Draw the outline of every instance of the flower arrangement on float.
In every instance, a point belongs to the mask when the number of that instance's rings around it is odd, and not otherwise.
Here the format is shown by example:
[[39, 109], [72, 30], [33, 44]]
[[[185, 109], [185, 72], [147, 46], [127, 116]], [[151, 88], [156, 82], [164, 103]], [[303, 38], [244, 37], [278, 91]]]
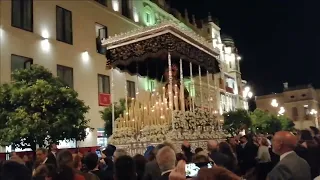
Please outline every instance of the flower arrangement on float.
[[124, 144], [128, 142], [136, 142], [135, 135], [136, 135], [133, 128], [128, 127], [124, 127], [122, 128], [118, 128], [114, 131], [112, 136], [108, 138], [109, 143], [114, 144]]

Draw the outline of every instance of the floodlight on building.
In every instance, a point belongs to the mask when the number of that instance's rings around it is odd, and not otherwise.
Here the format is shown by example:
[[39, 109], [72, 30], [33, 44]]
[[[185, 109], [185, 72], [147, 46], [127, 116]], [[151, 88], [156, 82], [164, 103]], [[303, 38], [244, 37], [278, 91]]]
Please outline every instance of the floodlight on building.
[[243, 58], [241, 56], [237, 56], [237, 60], [241, 60]]
[[276, 107], [280, 106], [279, 105], [276, 99], [273, 99], [271, 102], [271, 106]]
[[82, 57], [83, 61], [87, 62], [88, 60], [89, 62], [89, 55], [87, 51], [86, 51], [82, 53]]
[[44, 29], [41, 31], [41, 35], [44, 39], [48, 39], [49, 38], [49, 34], [48, 30]]
[[48, 39], [45, 39], [41, 41], [41, 47], [43, 51], [47, 51], [46, 52], [50, 50], [50, 44]]

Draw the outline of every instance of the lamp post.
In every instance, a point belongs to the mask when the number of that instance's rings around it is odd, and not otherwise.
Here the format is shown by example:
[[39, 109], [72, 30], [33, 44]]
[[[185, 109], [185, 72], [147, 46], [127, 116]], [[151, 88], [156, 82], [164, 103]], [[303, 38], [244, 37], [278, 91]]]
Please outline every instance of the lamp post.
[[253, 96], [253, 92], [252, 94], [251, 89], [248, 85], [247, 87], [245, 87], [243, 92], [243, 96], [245, 99], [247, 104], [245, 108], [246, 109], [248, 110], [249, 109], [248, 106], [248, 99], [251, 99]]
[[315, 109], [311, 109], [310, 114], [315, 116], [315, 123], [317, 129], [319, 127], [318, 118], [317, 111]]

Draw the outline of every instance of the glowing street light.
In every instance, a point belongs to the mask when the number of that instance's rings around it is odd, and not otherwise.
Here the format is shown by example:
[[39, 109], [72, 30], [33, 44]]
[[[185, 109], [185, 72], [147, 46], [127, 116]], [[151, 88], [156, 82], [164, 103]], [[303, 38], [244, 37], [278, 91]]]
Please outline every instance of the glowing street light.
[[250, 86], [249, 88], [248, 86], [244, 88], [243, 95], [244, 98], [252, 98], [253, 96], [253, 94], [250, 90]]
[[315, 109], [311, 109], [310, 114], [315, 116], [315, 124], [317, 129], [319, 127], [318, 118], [317, 112], [318, 113]]

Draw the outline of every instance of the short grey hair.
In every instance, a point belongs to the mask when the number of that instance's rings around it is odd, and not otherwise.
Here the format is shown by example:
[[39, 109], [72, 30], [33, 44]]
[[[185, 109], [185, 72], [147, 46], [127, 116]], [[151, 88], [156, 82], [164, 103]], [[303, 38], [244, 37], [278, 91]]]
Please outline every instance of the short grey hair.
[[116, 151], [114, 153], [114, 158], [116, 159], [122, 156], [125, 156], [129, 154], [123, 149], [116, 149]]
[[175, 152], [171, 147], [167, 146], [166, 146], [162, 148], [157, 152], [156, 159], [159, 166], [161, 172], [164, 172], [175, 168], [176, 162], [176, 156]]

